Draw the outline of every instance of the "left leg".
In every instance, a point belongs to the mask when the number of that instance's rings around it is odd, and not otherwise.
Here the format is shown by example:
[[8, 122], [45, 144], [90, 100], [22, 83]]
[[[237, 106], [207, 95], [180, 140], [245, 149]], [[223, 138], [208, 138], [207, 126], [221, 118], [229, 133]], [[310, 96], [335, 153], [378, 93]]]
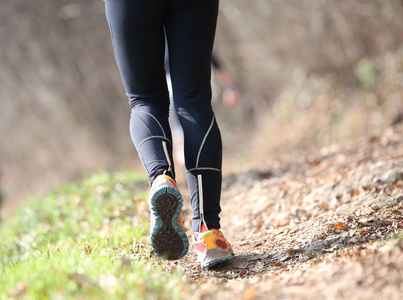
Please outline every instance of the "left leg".
[[166, 4], [166, 0], [106, 0], [106, 13], [111, 32], [115, 55], [132, 111], [130, 123], [130, 131], [132, 139], [149, 178], [150, 185], [154, 180], [156, 176], [166, 173], [173, 178], [175, 177], [172, 156], [172, 140], [170, 128], [168, 122], [169, 98], [164, 69], [164, 53], [165, 47], [164, 28], [163, 24]]
[[186, 236], [181, 217], [182, 197], [174, 180], [174, 172], [172, 156], [172, 141], [168, 118], [169, 100], [164, 67], [164, 50], [165, 46], [163, 21], [165, 12], [166, 0], [106, 0], [106, 13], [111, 31], [115, 55], [132, 110], [130, 125], [131, 136], [140, 158], [146, 170], [152, 188], [150, 192], [149, 203], [151, 210], [151, 219], [150, 236], [152, 248], [157, 255], [169, 259], [177, 259], [185, 255], [188, 250], [188, 240]]

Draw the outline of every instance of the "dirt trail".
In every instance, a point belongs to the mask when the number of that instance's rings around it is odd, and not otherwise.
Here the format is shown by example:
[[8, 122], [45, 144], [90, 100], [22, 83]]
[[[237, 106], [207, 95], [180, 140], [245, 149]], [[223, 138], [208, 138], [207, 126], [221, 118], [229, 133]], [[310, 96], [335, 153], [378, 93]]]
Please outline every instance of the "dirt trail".
[[319, 299], [403, 299], [403, 125], [387, 129], [382, 135], [362, 139], [348, 145], [315, 149], [304, 155], [267, 163], [265, 168], [254, 169], [246, 173], [228, 176], [224, 179], [222, 225], [224, 232], [233, 245], [236, 255], [233, 261], [209, 271], [200, 271], [193, 250], [182, 260], [171, 265], [183, 270], [190, 281], [194, 282], [195, 298], [216, 299], [224, 298], [241, 299], [280, 299], [284, 298]]

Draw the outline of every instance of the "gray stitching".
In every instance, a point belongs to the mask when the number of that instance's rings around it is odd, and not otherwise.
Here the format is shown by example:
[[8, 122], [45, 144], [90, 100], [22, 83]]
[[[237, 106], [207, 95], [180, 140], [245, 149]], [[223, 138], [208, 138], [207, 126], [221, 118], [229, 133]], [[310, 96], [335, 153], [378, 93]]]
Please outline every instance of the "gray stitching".
[[170, 140], [165, 137], [161, 136], [154, 136], [146, 138], [145, 139], [141, 141], [138, 147], [139, 150], [140, 148], [144, 142], [145, 142], [151, 139], [158, 138], [162, 139], [167, 141], [172, 145]]
[[193, 168], [186, 171], [188, 172], [197, 171], [199, 170], [201, 171], [205, 170], [209, 170], [214, 171], [221, 172], [221, 170], [216, 168], [204, 167], [201, 167], [197, 168]]
[[196, 162], [196, 167], [195, 165], [196, 169], [198, 166], [201, 153], [202, 149], [209, 134], [213, 126], [215, 119], [214, 115], [210, 126], [205, 136], [199, 149], [199, 151]]
[[157, 119], [157, 118], [152, 115], [152, 114], [145, 111], [138, 111], [141, 112], [145, 113], [151, 116], [157, 123], [160, 127], [163, 133], [164, 137], [166, 137], [165, 131], [164, 130], [162, 126]]

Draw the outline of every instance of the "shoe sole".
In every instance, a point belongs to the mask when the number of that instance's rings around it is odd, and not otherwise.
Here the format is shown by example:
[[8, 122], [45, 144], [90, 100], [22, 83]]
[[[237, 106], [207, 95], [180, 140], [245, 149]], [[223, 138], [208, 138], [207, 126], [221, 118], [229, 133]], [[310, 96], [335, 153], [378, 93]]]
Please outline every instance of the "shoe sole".
[[[229, 252], [226, 252], [226, 251], [219, 248], [214, 248], [209, 250], [204, 254], [199, 254], [198, 252], [198, 257], [197, 261], [201, 264], [201, 268], [204, 269], [212, 267], [218, 264], [226, 262], [232, 259], [235, 255], [233, 251]], [[204, 260], [206, 260], [208, 256], [210, 256], [210, 260], [206, 261]]]
[[188, 251], [189, 245], [188, 238], [178, 222], [178, 219], [181, 211], [183, 199], [180, 193], [177, 189], [169, 187], [165, 187], [156, 191], [153, 195], [150, 201], [151, 211], [155, 218], [155, 225], [151, 233], [151, 246], [156, 255], [168, 260], [176, 260], [185, 256]]
[[210, 268], [222, 263], [226, 262], [230, 260], [234, 257], [233, 253], [232, 255], [228, 257], [224, 257], [213, 260], [206, 263], [202, 266], [202, 269]]

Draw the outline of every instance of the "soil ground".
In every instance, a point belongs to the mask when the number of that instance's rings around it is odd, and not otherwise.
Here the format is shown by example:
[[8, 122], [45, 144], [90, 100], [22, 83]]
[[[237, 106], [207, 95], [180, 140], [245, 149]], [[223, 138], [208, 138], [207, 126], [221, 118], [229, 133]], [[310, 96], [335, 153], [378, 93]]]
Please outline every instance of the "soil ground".
[[[265, 165], [243, 173], [225, 176], [222, 203], [222, 229], [234, 248], [236, 255], [232, 261], [209, 270], [200, 270], [193, 249], [182, 261], [170, 263], [169, 268], [180, 268], [194, 285], [196, 298], [209, 299], [324, 299], [403, 299], [403, 126], [394, 126], [376, 136], [363, 138], [347, 145], [334, 145], [274, 161], [268, 161]], [[189, 216], [189, 207], [185, 212]]]

